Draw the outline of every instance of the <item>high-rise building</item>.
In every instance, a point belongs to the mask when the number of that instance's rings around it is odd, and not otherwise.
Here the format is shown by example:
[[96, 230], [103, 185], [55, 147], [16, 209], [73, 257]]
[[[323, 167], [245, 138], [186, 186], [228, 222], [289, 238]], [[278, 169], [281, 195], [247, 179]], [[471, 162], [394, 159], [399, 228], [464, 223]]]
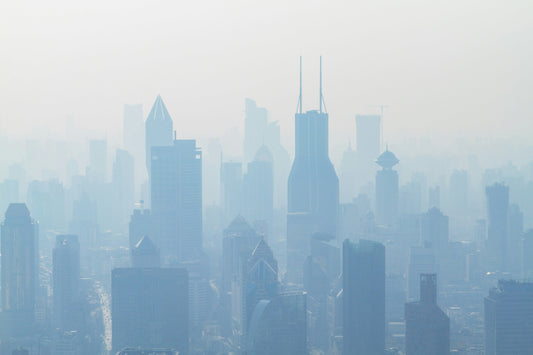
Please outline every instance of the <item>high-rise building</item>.
[[171, 146], [173, 139], [173, 122], [160, 95], [158, 95], [147, 118], [145, 123], [146, 165], [149, 177], [153, 171], [151, 169], [152, 155], [151, 151], [152, 147], [167, 146]]
[[420, 275], [425, 274], [436, 274], [438, 271], [438, 266], [434, 249], [429, 245], [410, 247], [407, 278], [408, 286], [407, 284], [408, 298], [410, 300], [416, 300], [416, 298], [420, 293]]
[[533, 283], [529, 282], [523, 282], [512, 280], [500, 280], [497, 287], [490, 290], [488, 295], [485, 299], [485, 354], [489, 355], [510, 354], [530, 354], [533, 347], [533, 324], [530, 319], [533, 319]]
[[356, 150], [359, 155], [370, 160], [374, 159], [381, 153], [381, 115], [356, 115]]
[[72, 330], [79, 330], [79, 325], [78, 321], [80, 294], [80, 247], [77, 235], [57, 235], [56, 242], [53, 252], [53, 310], [55, 327], [65, 331]]
[[3, 336], [18, 336], [31, 335], [34, 329], [36, 294], [38, 283], [39, 257], [37, 224], [32, 219], [29, 211], [24, 203], [11, 203], [7, 209], [4, 222], [1, 228], [1, 264], [2, 324]]
[[429, 208], [435, 207], [440, 209], [440, 186], [436, 185], [438, 186], [430, 187], [429, 190], [428, 194], [429, 198]]
[[177, 350], [181, 354], [187, 354], [189, 350], [189, 324], [188, 275], [186, 269], [174, 268], [117, 268], [112, 271], [112, 345], [114, 353], [126, 347], [141, 348], [168, 348]]
[[438, 257], [442, 257], [445, 255], [448, 242], [449, 228], [449, 217], [444, 215], [437, 207], [432, 207], [425, 213], [421, 215], [420, 226], [420, 240], [422, 245], [430, 246]]
[[233, 219], [242, 214], [243, 204], [243, 183], [242, 164], [239, 162], [222, 162], [220, 174], [221, 184], [220, 183], [221, 191], [221, 198], [224, 209], [224, 218], [223, 220], [224, 224], [229, 224]]
[[249, 332], [246, 344], [247, 353], [259, 355], [269, 355], [273, 354], [286, 355], [308, 355], [306, 321], [307, 317], [306, 302], [306, 293], [285, 293], [277, 296], [272, 299], [261, 299], [254, 308], [250, 323]]
[[114, 211], [115, 215], [114, 222], [118, 231], [125, 231], [127, 227], [129, 214], [131, 213], [135, 199], [135, 180], [134, 158], [127, 150], [117, 149], [115, 161], [113, 165], [112, 178], [113, 192], [115, 195], [113, 201], [115, 205]]
[[89, 145], [90, 160], [89, 169], [89, 175], [93, 181], [99, 183], [103, 183], [107, 182], [107, 139], [97, 139], [89, 141]]
[[301, 87], [300, 91], [299, 108], [295, 116], [295, 155], [288, 182], [287, 248], [287, 276], [289, 281], [302, 284], [303, 278], [303, 266], [306, 258], [309, 254], [310, 237], [315, 232], [329, 234], [333, 236], [337, 236], [337, 222], [339, 203], [339, 181], [328, 153], [328, 115], [323, 108], [322, 86], [320, 92], [319, 110], [302, 112]]
[[172, 146], [152, 147], [151, 200], [154, 231], [153, 237], [154, 243], [160, 248], [163, 265], [176, 264], [176, 262], [197, 259], [202, 251], [202, 172], [201, 151], [196, 145], [196, 140], [175, 140]]
[[439, 307], [437, 303], [437, 285], [436, 274], [420, 274], [420, 300], [415, 302], [405, 303], [406, 338], [406, 355], [425, 355], [429, 354], [442, 355], [448, 355], [450, 352], [450, 322], [448, 317]]
[[395, 223], [398, 216], [399, 184], [398, 173], [392, 169], [399, 161], [393, 153], [387, 149], [377, 158], [376, 163], [382, 167], [382, 170], [378, 171], [376, 175], [376, 183], [375, 188], [376, 194], [375, 198], [376, 210], [376, 223], [382, 225], [391, 225]]
[[131, 263], [133, 268], [141, 268], [160, 267], [160, 255], [159, 251], [157, 247], [148, 236], [144, 235], [138, 242], [131, 250]]
[[508, 260], [507, 271], [511, 272], [514, 277], [518, 278], [520, 274], [521, 270], [522, 246], [522, 240], [524, 229], [524, 215], [517, 204], [511, 204], [508, 210], [507, 233], [507, 253], [506, 260]]
[[383, 354], [385, 347], [385, 247], [381, 243], [365, 240], [355, 243], [345, 240], [343, 244], [343, 338], [343, 354], [352, 354], [379, 355]]
[[258, 107], [255, 101], [247, 98], [245, 100], [245, 122], [244, 143], [243, 147], [245, 164], [253, 161], [257, 151], [265, 142], [265, 134], [267, 130], [268, 120], [268, 112], [266, 108]]
[[272, 155], [267, 147], [263, 145], [258, 150], [253, 161], [248, 164], [248, 168], [243, 180], [244, 192], [243, 206], [244, 204], [243, 214], [251, 221], [265, 221], [267, 226], [271, 224], [273, 216], [274, 202], [274, 186], [273, 163]]
[[145, 141], [143, 108], [141, 104], [134, 104], [132, 105], [124, 104], [123, 125], [123, 148], [127, 151], [134, 157], [135, 163], [135, 181], [138, 183], [144, 180], [146, 176], [145, 163]]
[[140, 240], [143, 236], [148, 235], [153, 235], [153, 227], [151, 211], [142, 207], [138, 209], [134, 209], [130, 219], [129, 228], [129, 248], [132, 249]]
[[509, 187], [500, 183], [496, 183], [486, 187], [487, 205], [488, 228], [487, 245], [487, 249], [489, 264], [497, 271], [506, 271], [508, 261], [506, 260], [507, 250], [508, 215], [509, 199]]

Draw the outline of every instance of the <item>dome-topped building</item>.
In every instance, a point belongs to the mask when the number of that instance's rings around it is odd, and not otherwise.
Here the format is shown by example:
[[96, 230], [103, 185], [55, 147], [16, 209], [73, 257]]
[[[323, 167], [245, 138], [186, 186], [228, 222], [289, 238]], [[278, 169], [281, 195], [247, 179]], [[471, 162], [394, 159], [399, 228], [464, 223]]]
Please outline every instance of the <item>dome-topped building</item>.
[[395, 154], [388, 150], [388, 146], [387, 149], [377, 158], [375, 162], [379, 165], [385, 169], [391, 169], [391, 168], [399, 163], [399, 161], [395, 155]]

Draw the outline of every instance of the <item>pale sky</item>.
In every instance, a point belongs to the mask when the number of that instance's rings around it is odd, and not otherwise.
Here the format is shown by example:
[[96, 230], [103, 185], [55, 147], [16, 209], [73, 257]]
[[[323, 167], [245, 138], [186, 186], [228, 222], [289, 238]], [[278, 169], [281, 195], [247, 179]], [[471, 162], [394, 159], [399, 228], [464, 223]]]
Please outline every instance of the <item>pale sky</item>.
[[193, 138], [220, 136], [228, 129], [243, 124], [244, 97], [252, 98], [271, 112], [271, 119], [280, 121], [286, 141], [292, 141], [293, 119], [298, 93], [298, 57], [303, 56], [304, 109], [318, 108], [318, 57], [323, 55], [324, 93], [330, 117], [330, 135], [334, 144], [344, 144], [355, 135], [354, 114], [375, 112], [371, 105], [386, 104], [385, 140], [393, 142], [406, 137], [433, 137], [437, 139], [450, 136], [529, 137], [533, 132], [533, 1], [521, 1], [379, 1], [236, 1], [9, 1], [0, 4], [0, 133], [5, 136], [64, 131], [66, 117], [72, 115], [80, 127], [112, 134], [121, 130], [123, 103], [142, 103], [146, 117], [157, 94], [162, 94], [180, 137]]

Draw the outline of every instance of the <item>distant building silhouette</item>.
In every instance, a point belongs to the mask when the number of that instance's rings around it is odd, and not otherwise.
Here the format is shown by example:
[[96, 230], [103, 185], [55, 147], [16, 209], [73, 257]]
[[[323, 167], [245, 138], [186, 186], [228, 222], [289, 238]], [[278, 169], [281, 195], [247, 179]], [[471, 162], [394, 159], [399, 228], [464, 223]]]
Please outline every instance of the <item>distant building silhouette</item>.
[[142, 104], [131, 104], [133, 105], [124, 104], [123, 121], [123, 148], [127, 151], [134, 157], [135, 163], [135, 181], [140, 184], [147, 175], [145, 168], [145, 129], [143, 112], [143, 108]]
[[533, 283], [529, 282], [522, 282], [511, 280], [500, 280], [497, 287], [490, 290], [488, 295], [485, 299], [485, 355], [513, 354], [530, 354], [533, 347], [533, 324], [531, 321], [533, 318]]
[[132, 268], [141, 268], [160, 267], [160, 254], [158, 249], [149, 237], [145, 235], [139, 241], [131, 250]]
[[189, 348], [189, 295], [188, 277], [186, 269], [166, 268], [117, 268], [112, 271], [112, 345], [114, 353], [126, 347], [141, 348], [169, 348], [177, 350], [181, 354], [188, 354]]
[[116, 226], [116, 231], [125, 231], [127, 227], [129, 215], [134, 206], [135, 196], [135, 177], [134, 158], [127, 150], [117, 149], [112, 172], [113, 199], [114, 205], [113, 213], [114, 212], [113, 221]]
[[506, 271], [508, 262], [506, 259], [508, 247], [507, 235], [508, 229], [507, 220], [508, 222], [509, 194], [509, 187], [502, 184], [496, 183], [486, 188], [488, 225], [487, 250], [489, 260], [489, 264], [497, 271]]
[[522, 240], [524, 229], [524, 215], [517, 204], [511, 204], [508, 209], [507, 232], [507, 254], [506, 259], [508, 260], [507, 271], [511, 272], [514, 278], [519, 278], [521, 270], [522, 246]]
[[265, 221], [268, 227], [272, 224], [274, 205], [274, 184], [273, 161], [272, 155], [269, 149], [263, 145], [258, 150], [253, 161], [248, 164], [247, 171], [244, 176], [243, 185], [244, 186], [243, 213], [250, 221]]
[[529, 229], [528, 231], [523, 234], [522, 241], [522, 253], [521, 257], [522, 273], [522, 279], [533, 279], [533, 258], [531, 257], [533, 254], [533, 229]]
[[408, 298], [410, 300], [416, 300], [420, 293], [420, 275], [425, 274], [435, 274], [438, 272], [439, 264], [438, 266], [435, 250], [427, 242], [424, 246], [419, 246], [411, 247], [409, 251], [409, 260], [407, 278], [408, 286], [407, 284]]
[[437, 306], [437, 285], [436, 274], [420, 274], [420, 300], [416, 302], [405, 303], [406, 338], [406, 355], [448, 355], [450, 352], [450, 322], [448, 316]]
[[380, 225], [393, 225], [397, 220], [398, 216], [399, 184], [398, 173], [392, 169], [399, 161], [394, 154], [387, 149], [377, 158], [376, 163], [382, 167], [382, 170], [378, 171], [376, 175], [376, 183], [375, 188], [376, 194], [375, 198], [376, 210], [376, 223]]
[[454, 170], [450, 177], [449, 188], [449, 207], [450, 213], [454, 216], [465, 216], [468, 212], [468, 198], [469, 194], [468, 183], [468, 174], [466, 170]]
[[242, 163], [238, 162], [222, 162], [220, 174], [221, 199], [224, 210], [224, 218], [223, 220], [224, 224], [228, 224], [238, 216], [242, 214], [243, 208], [243, 180]]
[[246, 345], [247, 350], [246, 354], [265, 355], [277, 354], [282, 355], [304, 355], [308, 354], [307, 343], [306, 320], [306, 293], [288, 293], [279, 295], [271, 299], [263, 299], [258, 302], [254, 308], [250, 322], [249, 332]]
[[295, 114], [295, 155], [288, 182], [287, 248], [287, 276], [289, 281], [301, 284], [303, 280], [303, 266], [306, 258], [309, 253], [310, 238], [313, 233], [326, 233], [333, 236], [337, 236], [337, 223], [339, 203], [339, 181], [328, 152], [328, 115], [323, 108], [322, 87], [320, 87], [320, 109], [303, 113], [301, 106], [301, 88], [300, 93], [299, 111]]
[[1, 265], [2, 319], [3, 337], [13, 336], [17, 337], [31, 335], [34, 330], [36, 294], [38, 285], [39, 265], [38, 231], [36, 222], [32, 220], [29, 211], [24, 203], [11, 203], [7, 209], [4, 222], [1, 228]]
[[381, 243], [365, 240], [355, 243], [345, 240], [343, 246], [343, 354], [347, 355], [352, 354], [379, 355], [383, 354], [385, 347], [385, 247]]
[[194, 260], [198, 258], [202, 250], [202, 171], [201, 152], [197, 146], [195, 140], [175, 140], [172, 146], [152, 147], [151, 203], [152, 208], [154, 232], [154, 242], [160, 249], [163, 264], [174, 264], [179, 261]]
[[437, 207], [432, 207], [425, 213], [421, 215], [420, 228], [420, 240], [422, 245], [428, 245], [434, 250], [436, 255], [441, 258], [445, 255], [448, 243], [449, 229], [449, 217], [444, 215]]
[[145, 122], [145, 139], [146, 149], [145, 153], [146, 157], [146, 165], [148, 173], [148, 176], [151, 176], [151, 163], [152, 153], [151, 151], [152, 147], [167, 146], [171, 146], [173, 139], [173, 121], [160, 95], [158, 95]]
[[247, 98], [245, 100], [245, 111], [244, 134], [244, 142], [243, 147], [245, 164], [253, 161], [257, 151], [265, 142], [265, 135], [268, 124], [268, 112], [266, 108], [258, 107], [255, 101]]
[[142, 207], [138, 209], [134, 209], [130, 219], [129, 228], [129, 248], [132, 250], [144, 235], [153, 235], [153, 223], [152, 218], [151, 211]]
[[57, 235], [56, 242], [53, 252], [53, 310], [55, 327], [64, 330], [79, 330], [80, 322], [79, 313], [80, 315], [80, 245], [77, 235]]

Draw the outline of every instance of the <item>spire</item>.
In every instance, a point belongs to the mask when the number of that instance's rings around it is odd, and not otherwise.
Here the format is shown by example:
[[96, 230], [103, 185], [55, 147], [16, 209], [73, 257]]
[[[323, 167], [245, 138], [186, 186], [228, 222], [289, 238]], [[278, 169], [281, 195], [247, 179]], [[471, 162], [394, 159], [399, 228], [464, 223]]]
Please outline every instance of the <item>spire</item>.
[[300, 65], [299, 84], [299, 96], [297, 108], [297, 113], [302, 113], [302, 56], [300, 56]]
[[161, 95], [158, 95], [156, 99], [148, 116], [147, 120], [168, 120], [172, 121], [172, 120], [163, 101], [161, 97]]

